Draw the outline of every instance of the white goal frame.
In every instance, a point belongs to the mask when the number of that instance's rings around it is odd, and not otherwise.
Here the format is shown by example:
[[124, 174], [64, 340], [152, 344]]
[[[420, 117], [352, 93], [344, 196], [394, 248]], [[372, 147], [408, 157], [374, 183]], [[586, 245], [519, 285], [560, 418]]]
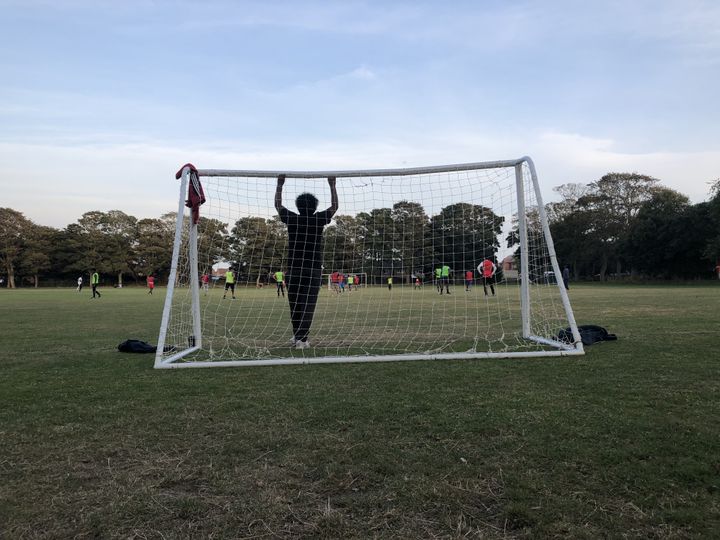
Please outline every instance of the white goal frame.
[[[186, 165], [182, 170], [172, 262], [163, 312], [154, 367], [158, 369], [200, 367], [256, 366], [425, 360], [443, 360], [567, 356], [584, 354], [584, 350], [567, 292], [561, 280], [556, 280], [561, 301], [574, 342], [566, 343], [531, 334], [530, 281], [520, 273], [520, 295], [523, 338], [552, 349], [546, 350], [454, 352], [351, 356], [300, 357], [210, 361], [179, 361], [185, 357], [203, 349], [198, 262], [198, 225], [184, 218], [185, 202], [191, 169]], [[323, 171], [222, 170], [208, 169], [198, 170], [198, 177], [218, 176], [223, 177], [253, 177], [274, 180], [282, 173], [288, 178], [317, 179], [353, 177], [402, 176], [514, 167], [517, 198], [517, 209], [520, 246], [528, 246], [528, 226], [526, 221], [524, 164], [528, 168], [544, 237], [555, 276], [561, 275], [534, 164], [530, 157], [525, 156], [518, 159], [413, 168]], [[178, 275], [178, 263], [183, 237], [189, 242], [188, 253], [190, 268], [190, 285], [193, 335], [187, 348], [167, 357], [163, 354], [171, 312], [173, 294]], [[528, 249], [520, 249], [520, 268], [529, 268]], [[183, 226], [189, 222], [187, 234], [183, 235]]]

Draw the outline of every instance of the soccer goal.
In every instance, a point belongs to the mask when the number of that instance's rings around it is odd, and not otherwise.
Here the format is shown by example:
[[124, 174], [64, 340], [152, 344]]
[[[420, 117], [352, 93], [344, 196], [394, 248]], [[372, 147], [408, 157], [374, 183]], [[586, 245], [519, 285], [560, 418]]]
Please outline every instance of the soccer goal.
[[[546, 275], [560, 275], [534, 164], [529, 157], [511, 160], [402, 169], [330, 171], [262, 171], [182, 169], [171, 273], [162, 317], [155, 368], [235, 366], [345, 362], [363, 362], [579, 355], [584, 353], [568, 296], [560, 280], [545, 280]], [[286, 175], [282, 196], [283, 206], [295, 212], [295, 198], [304, 192], [316, 195], [319, 212], [332, 205], [328, 177], [335, 177], [339, 208], [322, 233], [322, 276], [318, 268], [317, 282], [328, 284], [327, 270], [351, 269], [365, 287], [362, 294], [336, 294], [320, 285], [309, 333], [309, 348], [291, 347], [293, 331], [286, 287], [275, 284], [277, 271], [288, 273], [288, 231], [275, 210], [277, 176]], [[212, 288], [202, 288], [202, 277], [220, 268], [232, 270]], [[559, 337], [565, 328], [571, 328], [572, 343]], [[197, 206], [204, 191], [205, 205]]]

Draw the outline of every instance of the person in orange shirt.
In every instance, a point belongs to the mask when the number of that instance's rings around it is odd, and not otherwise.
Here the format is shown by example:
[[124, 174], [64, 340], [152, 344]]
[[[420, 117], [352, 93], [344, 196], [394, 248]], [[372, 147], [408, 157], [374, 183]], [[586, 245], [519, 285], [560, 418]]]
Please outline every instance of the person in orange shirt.
[[482, 277], [483, 281], [483, 287], [485, 296], [489, 295], [488, 294], [487, 289], [487, 285], [489, 285], [493, 296], [495, 296], [494, 281], [494, 276], [496, 272], [497, 268], [493, 261], [489, 259], [484, 259], [478, 266], [478, 270]]
[[473, 271], [469, 270], [465, 272], [465, 291], [468, 292], [470, 291], [473, 283], [474, 275]]

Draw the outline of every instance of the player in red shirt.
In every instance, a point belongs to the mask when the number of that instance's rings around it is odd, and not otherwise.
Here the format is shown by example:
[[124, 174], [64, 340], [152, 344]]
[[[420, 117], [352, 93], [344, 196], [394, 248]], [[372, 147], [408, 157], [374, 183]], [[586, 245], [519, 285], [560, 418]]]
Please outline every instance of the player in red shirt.
[[468, 292], [470, 291], [473, 283], [474, 275], [473, 271], [469, 270], [465, 272], [465, 291]]
[[482, 277], [483, 282], [484, 293], [486, 297], [488, 295], [487, 288], [488, 283], [489, 285], [493, 296], [495, 296], [494, 283], [494, 278], [497, 268], [493, 261], [489, 259], [485, 259], [478, 266], [478, 270]]
[[202, 277], [201, 279], [202, 283], [202, 287], [204, 291], [206, 295], [209, 289], [209, 282], [210, 278], [209, 274], [205, 273]]
[[153, 294], [154, 286], [154, 277], [150, 274], [147, 278], [147, 284], [148, 290], [149, 288], [148, 294]]
[[331, 285], [331, 290], [335, 291], [336, 293], [340, 293], [339, 286], [339, 277], [340, 275], [338, 271], [334, 271], [331, 275], [330, 277]]

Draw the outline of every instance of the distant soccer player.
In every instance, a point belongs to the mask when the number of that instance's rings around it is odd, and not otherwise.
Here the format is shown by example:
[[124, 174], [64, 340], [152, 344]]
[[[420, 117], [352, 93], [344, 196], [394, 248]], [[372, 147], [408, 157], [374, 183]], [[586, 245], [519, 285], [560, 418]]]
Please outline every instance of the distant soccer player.
[[155, 284], [154, 281], [154, 277], [150, 274], [147, 278], [147, 286], [149, 290], [148, 289], [148, 294], [152, 295], [153, 293], [154, 288]]
[[279, 298], [282, 292], [282, 297], [285, 297], [284, 282], [284, 273], [280, 270], [275, 272], [274, 276], [276, 283], [277, 291], [277, 295]]
[[471, 290], [473, 283], [474, 277], [474, 275], [473, 271], [469, 270], [465, 272], [465, 291], [468, 292]]
[[204, 273], [201, 279], [203, 289], [205, 294], [207, 294], [209, 289], [209, 283], [210, 277], [208, 273]]
[[318, 199], [310, 193], [303, 193], [296, 198], [297, 214], [282, 206], [282, 192], [285, 181], [285, 175], [279, 175], [274, 202], [280, 218], [288, 227], [288, 262], [287, 285], [293, 331], [292, 343], [298, 350], [310, 347], [308, 337], [322, 281], [322, 236], [324, 227], [329, 224], [339, 207], [338, 197], [336, 189], [336, 179], [332, 177], [328, 178], [331, 195], [331, 206], [320, 212], [316, 212]]
[[98, 298], [102, 297], [99, 291], [97, 291], [97, 288], [99, 284], [99, 275], [95, 268], [92, 269], [91, 280], [91, 287], [93, 295], [94, 296], [90, 297], [94, 299], [97, 295]]
[[83, 286], [83, 280], [82, 276], [79, 276], [77, 280], [77, 288], [76, 290], [79, 294], [82, 290]]
[[348, 289], [349, 292], [351, 292], [354, 284], [355, 278], [353, 275], [349, 275], [347, 279]]
[[435, 282], [438, 293], [441, 293], [441, 275], [442, 269], [441, 267], [437, 267], [434, 271], [435, 277]]
[[570, 269], [566, 264], [562, 272], [562, 277], [564, 286], [566, 290], [569, 290], [570, 273]]
[[416, 289], [421, 288], [422, 284], [421, 285], [421, 281], [419, 277], [417, 277], [415, 278], [414, 289]]
[[449, 265], [444, 265], [441, 267], [440, 280], [440, 292], [441, 296], [443, 292], [442, 290], [444, 286], [447, 294], [451, 294], [449, 290], [450, 276], [451, 271]]
[[225, 286], [223, 298], [225, 300], [228, 289], [231, 289], [232, 299], [235, 299], [235, 276], [232, 267], [226, 271], [225, 276]]
[[494, 278], [497, 268], [493, 261], [487, 258], [478, 265], [478, 270], [481, 276], [482, 276], [484, 293], [486, 297], [488, 294], [487, 290], [487, 286], [489, 285], [493, 296], [495, 296], [494, 282]]
[[388, 290], [390, 291], [392, 290], [393, 280], [392, 276], [391, 276], [387, 278], [387, 279]]
[[338, 279], [339, 279], [340, 292], [344, 293], [345, 291], [346, 280], [346, 276], [342, 273], [339, 273]]
[[331, 286], [331, 290], [335, 292], [337, 294], [339, 294], [339, 272], [335, 271], [331, 274], [330, 278]]

